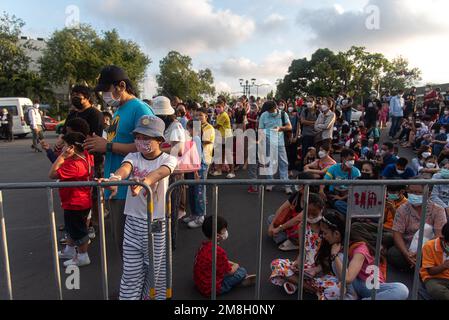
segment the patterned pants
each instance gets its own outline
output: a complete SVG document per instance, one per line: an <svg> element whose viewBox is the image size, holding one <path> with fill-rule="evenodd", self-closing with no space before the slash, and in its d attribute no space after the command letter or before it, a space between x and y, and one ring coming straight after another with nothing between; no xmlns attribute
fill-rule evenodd
<svg viewBox="0 0 449 320"><path fill-rule="evenodd" d="M162 231L153 234L153 254L150 262L148 249L148 226L146 220L137 218L132 216L127 216L125 226L125 230L123 246L123 271L120 288L120 300L148 300L150 297L150 289L155 287L155 300L166 300L166 228L164 222ZM151 273L150 263L154 265L154 279Z"/></svg>

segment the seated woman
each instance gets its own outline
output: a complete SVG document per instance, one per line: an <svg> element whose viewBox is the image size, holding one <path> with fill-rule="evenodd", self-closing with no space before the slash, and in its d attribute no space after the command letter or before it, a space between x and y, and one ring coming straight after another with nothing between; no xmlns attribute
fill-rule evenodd
<svg viewBox="0 0 449 320"><path fill-rule="evenodd" d="M426 173L425 162L426 159L432 155L432 148L429 146L421 146L417 153L417 157L412 159L412 161L411 168L414 170L416 175L420 175L422 173Z"/></svg>
<svg viewBox="0 0 449 320"><path fill-rule="evenodd" d="M309 172L313 174L315 179L322 179L326 173L327 169L333 165L337 163L336 162L331 156L331 150L330 146L329 146L323 145L325 146L321 146L318 155L319 159L318 159L312 163L305 166L304 169L305 172Z"/></svg>
<svg viewBox="0 0 449 320"><path fill-rule="evenodd" d="M438 160L436 156L434 155L433 155L425 159L424 166L422 167L424 167L420 172L420 176L424 179L430 179L434 176L433 175L440 172L440 168L438 164Z"/></svg>
<svg viewBox="0 0 449 320"><path fill-rule="evenodd" d="M289 201L281 207L277 215L271 216L268 219L269 224L268 235L273 238L276 244L280 244L279 249L283 251L291 251L299 249L299 243L298 230L300 230L300 225L303 221L303 211L297 211L297 203L301 203L300 207L302 207L303 200L303 196L299 191L294 204L290 204ZM309 199L309 205L307 217L307 238L309 250L317 250L319 245L319 221L321 218L321 213L325 207L325 203L317 193L311 193ZM311 261L313 264L314 253L310 253L311 257Z"/></svg>
<svg viewBox="0 0 449 320"><path fill-rule="evenodd" d="M386 283L386 260L382 255L381 262L378 278L370 280L372 276L373 268L375 264L375 248L376 238L362 227L351 227L349 254L348 252L349 263L346 272L346 281L347 285L352 285L358 297L364 300L370 300L372 291L367 285L369 283L377 282L376 297L377 300L404 300L408 298L409 290L403 283ZM343 260L339 254L335 258L336 273L340 280L343 270ZM341 252L343 248L342 244L337 244L332 252Z"/></svg>

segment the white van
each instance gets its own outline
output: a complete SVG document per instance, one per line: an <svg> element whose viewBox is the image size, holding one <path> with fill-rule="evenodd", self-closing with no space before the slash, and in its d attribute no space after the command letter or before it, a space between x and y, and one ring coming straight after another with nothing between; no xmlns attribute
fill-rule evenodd
<svg viewBox="0 0 449 320"><path fill-rule="evenodd" d="M0 98L0 110L6 108L13 116L13 135L20 137L18 138L23 138L27 136L27 135L31 133L31 128L26 124L25 119L25 113L29 107L33 105L31 100L27 98L18 98L14 97L12 98Z"/></svg>

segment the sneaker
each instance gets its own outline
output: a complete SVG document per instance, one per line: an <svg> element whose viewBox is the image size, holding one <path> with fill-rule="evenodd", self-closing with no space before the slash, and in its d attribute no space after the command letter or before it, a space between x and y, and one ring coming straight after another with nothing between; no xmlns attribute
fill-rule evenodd
<svg viewBox="0 0 449 320"><path fill-rule="evenodd" d="M65 262L64 261L64 266L67 267L72 266L76 266L81 267L89 265L91 262L89 257L86 253L84 256L79 254L69 260Z"/></svg>
<svg viewBox="0 0 449 320"><path fill-rule="evenodd" d="M233 179L237 176L233 173L230 173L225 177L228 179Z"/></svg>
<svg viewBox="0 0 449 320"><path fill-rule="evenodd" d="M89 227L88 232L89 239L93 240L94 238L95 240L96 235L96 231L94 227Z"/></svg>
<svg viewBox="0 0 449 320"><path fill-rule="evenodd" d="M192 221L195 220L196 217L195 217L191 215L185 217L182 219L182 223L183 222L187 224Z"/></svg>
<svg viewBox="0 0 449 320"><path fill-rule="evenodd" d="M273 185L269 185L265 187L267 188L265 189L268 193L269 192L273 191L274 186Z"/></svg>
<svg viewBox="0 0 449 320"><path fill-rule="evenodd" d="M60 259L67 260L73 259L76 255L76 251L73 247L73 250L67 250L67 246L66 249L63 250L58 252L58 255Z"/></svg>
<svg viewBox="0 0 449 320"><path fill-rule="evenodd" d="M203 225L204 221L204 216L201 216L188 223L188 227L192 229L199 228Z"/></svg>
<svg viewBox="0 0 449 320"><path fill-rule="evenodd" d="M211 176L221 176L223 173L220 171L213 171L215 172L211 173Z"/></svg>
<svg viewBox="0 0 449 320"><path fill-rule="evenodd" d="M67 235L64 235L63 238L62 237L59 241L61 245L67 245L68 240L67 239Z"/></svg>
<svg viewBox="0 0 449 320"><path fill-rule="evenodd" d="M65 231L65 226L64 225L60 225L58 228L59 231L61 232Z"/></svg>
<svg viewBox="0 0 449 320"><path fill-rule="evenodd" d="M254 275L247 275L246 277L240 284L241 287L247 287L254 286L256 283L256 275L252 274Z"/></svg>
<svg viewBox="0 0 449 320"><path fill-rule="evenodd" d="M248 193L252 194L256 194L260 192L258 191L257 187L250 186L248 189Z"/></svg>
<svg viewBox="0 0 449 320"><path fill-rule="evenodd" d="M279 248L280 250L285 252L290 251L294 251L299 249L299 246L295 244L290 240L287 240L279 246Z"/></svg>
<svg viewBox="0 0 449 320"><path fill-rule="evenodd" d="M290 188L292 187L287 187L286 186L285 191L287 195L292 195L293 193L292 189Z"/></svg>
<svg viewBox="0 0 449 320"><path fill-rule="evenodd" d="M297 291L297 286L289 282L285 282L283 286L283 287L287 294L292 295Z"/></svg>

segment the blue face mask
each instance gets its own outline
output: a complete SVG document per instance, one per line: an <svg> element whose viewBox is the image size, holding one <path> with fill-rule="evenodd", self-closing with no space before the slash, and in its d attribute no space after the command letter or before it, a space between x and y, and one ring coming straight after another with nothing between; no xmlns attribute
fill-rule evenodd
<svg viewBox="0 0 449 320"><path fill-rule="evenodd" d="M409 192L408 197L408 202L413 206L421 206L423 202L423 195L410 194Z"/></svg>
<svg viewBox="0 0 449 320"><path fill-rule="evenodd" d="M392 201L396 201L400 199L399 195L397 194L388 194L388 200Z"/></svg>
<svg viewBox="0 0 449 320"><path fill-rule="evenodd" d="M444 179L449 179L449 169L442 169L440 172L441 177Z"/></svg>

